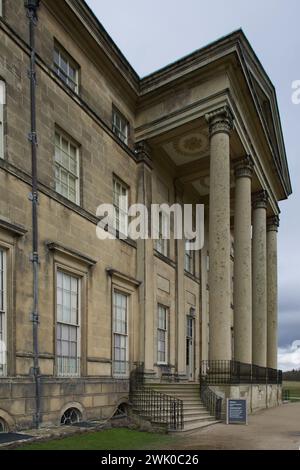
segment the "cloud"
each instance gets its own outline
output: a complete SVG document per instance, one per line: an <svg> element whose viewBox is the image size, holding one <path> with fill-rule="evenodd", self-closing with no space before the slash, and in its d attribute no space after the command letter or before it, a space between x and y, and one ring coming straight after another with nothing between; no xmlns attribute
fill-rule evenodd
<svg viewBox="0 0 300 470"><path fill-rule="evenodd" d="M285 348L279 348L278 353L278 361L279 369L286 370L296 369L300 369L300 340L295 340L292 344Z"/></svg>

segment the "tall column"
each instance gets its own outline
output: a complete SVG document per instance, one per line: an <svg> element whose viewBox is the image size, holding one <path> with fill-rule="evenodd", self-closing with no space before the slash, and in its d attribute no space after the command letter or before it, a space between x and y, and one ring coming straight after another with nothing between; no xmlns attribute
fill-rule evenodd
<svg viewBox="0 0 300 470"><path fill-rule="evenodd" d="M231 298L230 287L230 175L230 143L229 136L233 126L233 117L229 107L225 106L205 116L209 123L210 139L210 185L209 208L209 244L210 258L209 281L209 297L210 311L209 320L210 330L209 334L210 340L210 347L209 356L210 360L231 360L231 340L230 307Z"/></svg>
<svg viewBox="0 0 300 470"><path fill-rule="evenodd" d="M253 170L253 162L251 157L248 156L238 161L235 166L235 175L236 181L235 194L234 233L234 334L234 359L238 361L250 364L252 363L252 289L251 224L251 182Z"/></svg>
<svg viewBox="0 0 300 470"><path fill-rule="evenodd" d="M154 364L155 360L154 343L155 308L154 307L154 270L153 247L153 241L150 237L148 240L140 239L137 240L137 277L141 282L139 290L139 360L144 362L145 372L146 376L154 375ZM146 142L142 141L136 145L136 153L138 160L138 180L137 197L138 203L145 205L148 210L148 215L152 213L150 211L152 200L152 164L150 154L150 150ZM150 216L148 222L150 228Z"/></svg>
<svg viewBox="0 0 300 470"><path fill-rule="evenodd" d="M184 377L186 373L185 349L186 345L186 317L184 291L184 264L185 242L184 238L175 240L176 258L177 263L176 270L176 343L176 366L177 374ZM175 202L183 206L184 187L178 180L175 183Z"/></svg>
<svg viewBox="0 0 300 470"><path fill-rule="evenodd" d="M268 196L266 191L261 191L255 195L253 202L253 238L252 242L253 258L253 263L252 267L253 271L252 294L253 303L252 326L252 364L266 367L267 353L267 263L266 240L266 213Z"/></svg>
<svg viewBox="0 0 300 470"><path fill-rule="evenodd" d="M279 216L274 216L267 219L267 366L271 368L277 369L277 340L278 318L277 320L278 312L278 298L277 275L277 235L279 224Z"/></svg>

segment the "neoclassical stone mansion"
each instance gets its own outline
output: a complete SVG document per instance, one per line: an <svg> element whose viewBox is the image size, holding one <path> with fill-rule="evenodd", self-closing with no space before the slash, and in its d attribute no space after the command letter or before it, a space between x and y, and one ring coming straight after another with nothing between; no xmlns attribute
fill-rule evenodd
<svg viewBox="0 0 300 470"><path fill-rule="evenodd" d="M281 373L277 369L277 235L281 202L292 193L275 88L241 29L141 79L83 0L38 1L2 0L0 15L0 431L110 418L121 408L173 429L192 429L224 418L226 397L246 398L249 411L281 404ZM184 239L165 238L165 215L161 213L158 239L138 240L120 237L115 240L99 240L96 235L98 204L111 203L115 209L114 226L118 233L126 231L129 205L134 204L205 204L205 242L202 250L192 251Z"/></svg>

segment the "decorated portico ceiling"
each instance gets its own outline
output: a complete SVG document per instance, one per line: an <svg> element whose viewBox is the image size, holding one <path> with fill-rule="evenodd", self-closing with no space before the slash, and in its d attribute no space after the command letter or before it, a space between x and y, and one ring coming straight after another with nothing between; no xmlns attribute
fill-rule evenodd
<svg viewBox="0 0 300 470"><path fill-rule="evenodd" d="M177 166L185 164L206 156L209 149L209 140L208 135L202 132L193 131L175 138L168 142L165 142L162 146L164 150L170 157Z"/></svg>
<svg viewBox="0 0 300 470"><path fill-rule="evenodd" d="M192 183L197 192L202 196L208 195L209 193L210 180L209 176L203 176L205 177L201 177L199 180L195 181Z"/></svg>
<svg viewBox="0 0 300 470"><path fill-rule="evenodd" d="M209 194L210 180L210 178L208 174L207 176L203 176L198 179L192 183L197 192L202 196L205 196ZM232 171L230 182L230 187L233 188L235 186L233 173Z"/></svg>

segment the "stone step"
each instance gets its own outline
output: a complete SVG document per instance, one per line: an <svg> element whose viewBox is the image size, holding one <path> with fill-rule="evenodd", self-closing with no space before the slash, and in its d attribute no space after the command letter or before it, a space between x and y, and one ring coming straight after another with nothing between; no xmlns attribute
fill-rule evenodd
<svg viewBox="0 0 300 470"><path fill-rule="evenodd" d="M188 398L182 401L184 401L184 404L191 405L198 405L202 404L201 400L198 398Z"/></svg>
<svg viewBox="0 0 300 470"><path fill-rule="evenodd" d="M198 411L190 410L184 410L184 417L191 417L189 416L197 417L201 417L205 415L205 416L209 415L210 416L209 412L205 409L201 410L196 410Z"/></svg>
<svg viewBox="0 0 300 470"><path fill-rule="evenodd" d="M145 386L148 387L153 387L157 388L157 387L161 388L165 388L167 387L180 389L185 388L187 389L200 388L200 385L198 384L180 384L174 383L176 384L168 383L146 383Z"/></svg>
<svg viewBox="0 0 300 470"><path fill-rule="evenodd" d="M183 405L183 417L184 427L183 431L171 431L174 432L186 432L195 430L218 423L213 415L212 417L201 400L200 393L200 387L198 383L176 383L172 384L168 383L163 384L161 383L157 384L146 384L146 387L182 401ZM155 411L155 404L153 404L150 411Z"/></svg>
<svg viewBox="0 0 300 470"><path fill-rule="evenodd" d="M207 414L199 417L198 415L197 417L191 416L184 416L184 424L188 424L194 422L210 421L214 421L216 419L208 414L207 412Z"/></svg>
<svg viewBox="0 0 300 470"><path fill-rule="evenodd" d="M196 390L200 389L200 385L192 385L184 384L186 385L168 384L162 384L148 383L150 384L145 384L145 387L159 388L163 389L164 388L170 388L180 390Z"/></svg>
<svg viewBox="0 0 300 470"><path fill-rule="evenodd" d="M207 411L206 407L201 403L198 405L187 405L183 404L183 411L186 413L196 413L201 411Z"/></svg>
<svg viewBox="0 0 300 470"><path fill-rule="evenodd" d="M219 421L213 420L209 421L209 420L205 421L201 421L187 424L184 425L184 429L182 430L172 431L172 433L176 433L180 432L185 433L185 432L194 431L219 423Z"/></svg>

